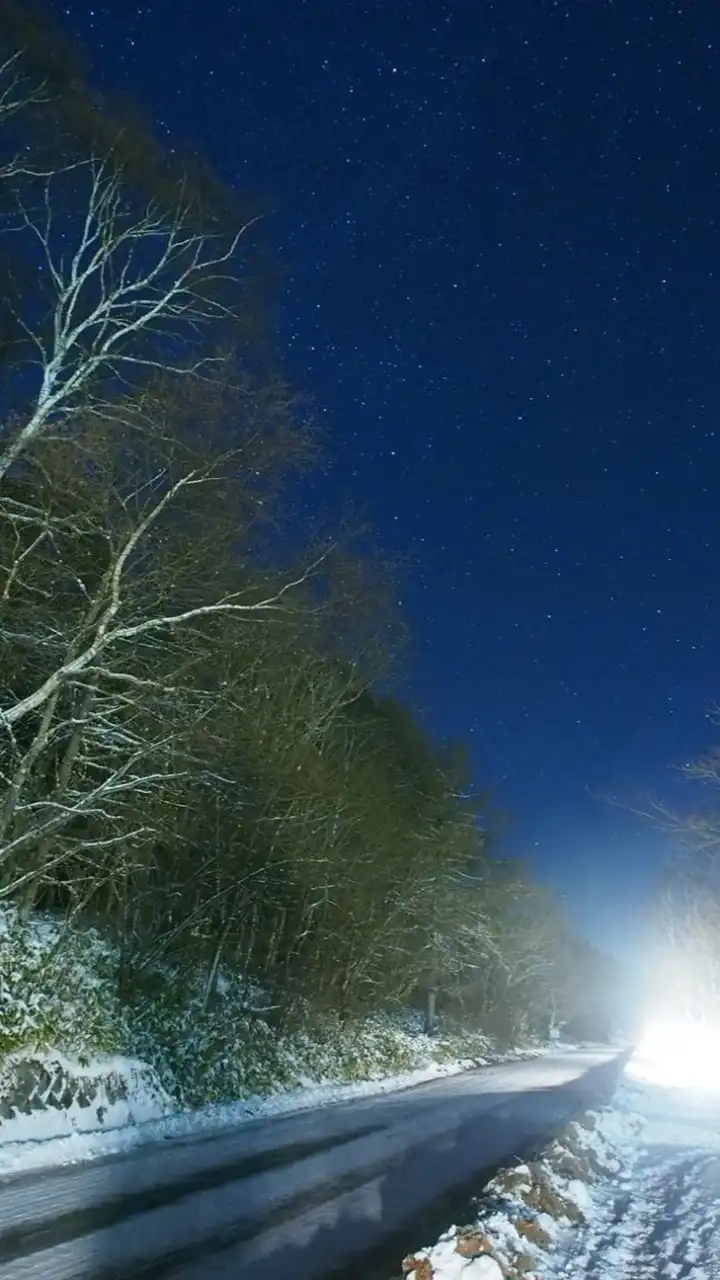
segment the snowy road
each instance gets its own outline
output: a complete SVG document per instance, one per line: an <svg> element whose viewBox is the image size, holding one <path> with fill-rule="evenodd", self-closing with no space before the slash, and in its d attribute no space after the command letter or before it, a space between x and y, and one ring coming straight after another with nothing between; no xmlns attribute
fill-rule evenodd
<svg viewBox="0 0 720 1280"><path fill-rule="evenodd" d="M400 1093L377 1096L277 1119L248 1124L226 1134L138 1149L130 1154L0 1183L0 1280L214 1280L244 1279L311 1280L339 1268L423 1214L436 1199L453 1192L590 1103L616 1073L616 1050L577 1051L493 1067L428 1083Z"/></svg>

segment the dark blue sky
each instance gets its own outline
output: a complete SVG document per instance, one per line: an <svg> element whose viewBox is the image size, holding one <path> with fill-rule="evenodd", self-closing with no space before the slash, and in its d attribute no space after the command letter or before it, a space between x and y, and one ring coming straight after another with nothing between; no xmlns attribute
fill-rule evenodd
<svg viewBox="0 0 720 1280"><path fill-rule="evenodd" d="M269 191L276 209L269 231L290 271L280 335L293 379L312 394L329 428L332 464L325 492L365 506L383 548L418 565L408 574L404 601L413 632L412 693L433 733L472 739L478 773L516 818L508 849L530 855L592 937L626 947L659 861L658 836L587 792L633 800L672 788L671 767L712 742L704 709L719 696L720 391L720 31L714 5L648 0L306 0L227 4L225 0L68 1L56 7L85 43L97 78L140 97L169 138L195 139L229 181Z"/></svg>

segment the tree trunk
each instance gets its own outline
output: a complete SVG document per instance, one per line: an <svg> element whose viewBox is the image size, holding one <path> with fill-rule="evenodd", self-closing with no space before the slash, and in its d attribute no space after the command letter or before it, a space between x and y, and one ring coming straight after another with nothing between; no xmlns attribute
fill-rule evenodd
<svg viewBox="0 0 720 1280"><path fill-rule="evenodd" d="M232 925L232 917L230 914L217 941L207 976L201 1008L201 1013L205 1014L211 999L216 994L218 975L221 957Z"/></svg>
<svg viewBox="0 0 720 1280"><path fill-rule="evenodd" d="M437 1023L437 988L432 987L427 989L427 995L424 1030L427 1035L434 1035Z"/></svg>

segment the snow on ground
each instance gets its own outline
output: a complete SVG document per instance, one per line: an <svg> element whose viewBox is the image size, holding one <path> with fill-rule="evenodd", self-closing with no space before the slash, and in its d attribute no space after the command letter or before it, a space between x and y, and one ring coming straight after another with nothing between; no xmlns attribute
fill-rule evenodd
<svg viewBox="0 0 720 1280"><path fill-rule="evenodd" d="M174 1111L171 1099L147 1088L145 1079L135 1074L132 1062L118 1062L115 1066L133 1082L128 1099L109 1113L108 1122L91 1128L87 1111L74 1102L68 1110L36 1112L29 1116L19 1115L3 1127L0 1149L0 1174L72 1162L126 1150L145 1143L204 1134L263 1117L272 1117L370 1095L388 1092L461 1071L467 1066L463 1063L437 1064L390 1078L342 1085L314 1084L280 1093L270 1097L251 1097L238 1102L187 1112Z"/></svg>
<svg viewBox="0 0 720 1280"><path fill-rule="evenodd" d="M479 1196L477 1220L470 1227L451 1228L436 1245L406 1258L403 1272L414 1280L720 1280L720 1095L657 1086L657 1073L640 1062L630 1065L611 1107L588 1113L548 1146L540 1160L511 1168L496 1176Z"/></svg>
<svg viewBox="0 0 720 1280"><path fill-rule="evenodd" d="M38 1050L30 1057L10 1055L0 1064L0 1172L3 1166L3 1152L23 1143L40 1143L73 1135L78 1131L110 1130L146 1124L170 1115L176 1108L176 1103L162 1087L155 1072L145 1063L122 1055L98 1054L89 1059ZM13 1106L11 1101L19 1075L23 1102Z"/></svg>
<svg viewBox="0 0 720 1280"><path fill-rule="evenodd" d="M597 1189L592 1215L585 1229L567 1241L544 1274L550 1280L624 1280L716 1280L720 1275L720 1099L683 1090L670 1090L632 1080L632 1073L620 1101L625 1108L633 1107L641 1114L643 1123L632 1159L620 1173Z"/></svg>
<svg viewBox="0 0 720 1280"><path fill-rule="evenodd" d="M111 1072L126 1083L126 1098L109 1104L101 1120L94 1124L92 1111L73 1102L67 1109L48 1108L5 1121L0 1130L0 1175L51 1167L126 1151L140 1145L171 1139L206 1135L258 1119L271 1118L360 1098L404 1090L423 1082L454 1075L481 1065L478 1061L432 1062L415 1070L388 1077L349 1083L317 1082L266 1097L255 1096L233 1103L209 1106L195 1111L179 1111L154 1078L134 1061L117 1057L84 1065L62 1057L74 1075L95 1078L103 1072ZM547 1048L505 1054L503 1061L544 1054ZM48 1055L49 1067L60 1061L61 1055Z"/></svg>
<svg viewBox="0 0 720 1280"><path fill-rule="evenodd" d="M53 915L36 915L26 922L14 911L0 905L0 1173L80 1160L164 1139L213 1132L252 1119L282 1115L365 1096L390 1092L492 1062L503 1062L534 1053L498 1054L490 1038L477 1029L441 1028L435 1036L424 1035L422 1014L412 1010L379 1011L347 1023L334 1014L296 1007L293 1028L281 1032L261 1016L271 997L243 974L219 974L217 998L206 1008L203 975L163 963L148 973L148 994L130 1003L120 1001L117 987L118 953L111 940L92 929L69 929Z"/></svg>

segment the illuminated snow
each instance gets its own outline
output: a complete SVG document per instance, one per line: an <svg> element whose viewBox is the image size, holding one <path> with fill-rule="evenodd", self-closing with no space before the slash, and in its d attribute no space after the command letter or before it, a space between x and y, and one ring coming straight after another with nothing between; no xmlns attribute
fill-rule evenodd
<svg viewBox="0 0 720 1280"><path fill-rule="evenodd" d="M693 1090L704 1093L720 1093L720 1032L689 1022L655 1022L646 1027L628 1068L629 1078L660 1087Z"/></svg>

